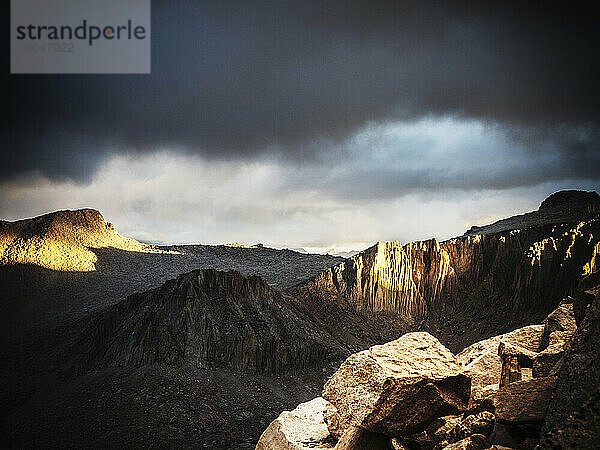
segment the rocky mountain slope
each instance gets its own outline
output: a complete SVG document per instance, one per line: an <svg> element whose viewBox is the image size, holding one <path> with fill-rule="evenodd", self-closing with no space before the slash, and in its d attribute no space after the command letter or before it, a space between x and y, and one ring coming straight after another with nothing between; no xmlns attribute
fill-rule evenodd
<svg viewBox="0 0 600 450"><path fill-rule="evenodd" d="M562 448L592 449L596 447L600 433L598 406L599 378L597 359L598 321L600 284L585 292L581 286L598 283L597 277L587 276L581 283L575 298L567 298L539 325L533 325L476 343L455 356L436 339L426 332L408 333L393 341L354 354L347 358L323 386L322 396L301 404L295 410L282 412L265 430L256 446L257 450L330 448L340 450L410 450L414 449L451 450Z"/></svg>
<svg viewBox="0 0 600 450"><path fill-rule="evenodd" d="M322 394L333 404L336 397L359 404L368 397L354 394L346 379L383 363L386 375L378 378L368 398L376 402L355 425L374 424L368 434L356 429L346 434L352 407L337 415L318 401L289 414L293 422L311 416L309 428L324 439L323 448L371 439L380 443L382 432L390 427L409 448L429 448L444 441L453 445L464 439L488 443L491 423L503 423L505 433L528 437L533 426L538 434L544 418L534 407L523 428L511 428L517 408L496 408L493 398L525 397L533 392L552 394L555 384L530 380L559 376L556 359L568 359L565 334L575 332L562 321L564 315L582 316L594 309L579 302L563 303L551 316L544 318L597 273L600 262L600 226L593 196L568 193L550 197L543 208L553 210L553 222L497 232L464 236L442 242L431 240L402 245L397 242L380 243L346 260L325 255L311 255L262 247L204 246L145 247L134 251L116 239L111 246L111 228L89 211L62 217L58 231L27 234L26 229L50 230L54 227L22 224L17 234L11 224L5 241L30 256L0 263L0 294L2 298L4 345L1 357L0 399L7 408L0 424L5 445L24 447L89 445L230 448L253 448L263 430L283 410L318 396L325 381L348 355L370 349L346 368L346 374ZM428 352L413 351L418 367L397 359L389 346L377 347L412 331L436 336L425 347L436 348L434 365ZM55 261L69 261L73 252L90 251L96 258L88 271L71 271L69 263L49 269L37 253L63 234L62 245L53 248L62 255ZM281 421L271 428L279 440L295 427ZM417 373L422 379L410 389L402 377L392 373ZM584 417L593 406L594 397L576 400ZM554 430L565 414L556 407L555 418L546 428ZM397 404L414 407L414 415L402 416ZM594 352L583 339L580 353ZM575 197L582 199L575 210L568 205ZM427 409L429 400L439 406L434 412ZM593 320L579 329L594 328ZM464 391L467 377L473 387ZM385 416L404 423L385 422ZM385 415L377 408L386 404Z"/></svg>
<svg viewBox="0 0 600 450"><path fill-rule="evenodd" d="M481 234L487 234L510 230L527 228L559 223L574 223L588 220L600 217L600 195L596 192L579 191L574 190L556 192L543 201L537 211L527 213L500 220L492 224L481 226L472 226L464 235Z"/></svg>
<svg viewBox="0 0 600 450"><path fill-rule="evenodd" d="M84 347L93 367L130 365L137 366L160 363L179 365L187 363L200 369L225 367L241 371L274 375L292 371L297 372L323 365L328 360L342 357L345 353L343 345L321 330L260 277L243 277L238 271L223 272L207 269L184 274L154 290L132 295L91 322Z"/></svg>
<svg viewBox="0 0 600 450"><path fill-rule="evenodd" d="M297 288L300 296L320 296L326 301L344 303L357 310L369 313L384 311L394 312L418 327L426 326L435 331L454 349L461 348L477 339L483 333L489 335L507 330L507 326L519 326L530 320L540 320L554 308L558 302L573 290L583 275L596 271L600 260L600 224L596 208L595 195L584 210L593 212L596 218L582 221L567 222L574 219L572 215L556 217L557 223L488 234L479 234L460 237L441 242L432 239L403 245L396 241L379 243L318 275L308 283ZM559 202L570 197L556 194L545 201L553 211L570 211L569 207ZM477 313L476 330L462 337L457 333L468 331L476 324L471 313Z"/></svg>
<svg viewBox="0 0 600 450"><path fill-rule="evenodd" d="M0 265L32 264L49 269L65 271L94 271L98 256L91 249L109 247L123 250L141 252L160 252L157 248L120 236L111 223L107 223L98 211L91 209L83 209L72 211L68 210L55 212L34 218L14 222L0 221Z"/></svg>
<svg viewBox="0 0 600 450"><path fill-rule="evenodd" d="M326 255L302 254L288 250L278 250L260 246L244 248L221 245L206 245L148 246L119 236L97 211L83 210L79 211L64 211L13 223L3 222L3 230L13 230L0 235L1 242L13 242L0 254L5 255L0 266L0 336L5 340L20 340L22 335L80 318L120 302L130 294L158 287L168 280L195 269L210 268L221 270L236 270L247 276L257 275L279 290L289 288L342 261L343 259ZM15 224L19 226L20 234L15 238ZM53 237L58 232L60 239Z"/></svg>

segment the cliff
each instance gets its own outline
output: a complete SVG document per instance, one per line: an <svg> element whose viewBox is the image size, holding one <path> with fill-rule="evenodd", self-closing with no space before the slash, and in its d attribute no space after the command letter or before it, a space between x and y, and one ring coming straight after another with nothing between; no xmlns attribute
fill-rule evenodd
<svg viewBox="0 0 600 450"><path fill-rule="evenodd" d="M597 270L599 258L600 221L594 220L572 226L564 225L538 227L520 231L516 230L494 234L461 237L438 243L435 239L402 245L396 241L379 243L344 262L320 274L301 289L315 290L340 296L356 309L374 312L387 310L398 312L410 319L420 318L443 305L459 305L462 300L476 300L484 304L502 303L516 309L523 307L531 308L542 307L558 302L577 284L584 273Z"/></svg>
<svg viewBox="0 0 600 450"><path fill-rule="evenodd" d="M131 251L146 252L157 251L152 247L122 236L118 234L111 223L107 223L101 213L92 209L58 211L34 218L12 222L0 220L0 265L31 264L54 270L69 271L94 271L97 259L96 254L90 249L108 247Z"/></svg>
<svg viewBox="0 0 600 450"><path fill-rule="evenodd" d="M487 234L474 234L439 242L434 239L403 245L396 241L379 243L313 278L295 290L301 296L319 296L326 302L336 302L366 313L395 312L416 327L423 326L442 336L453 335L449 345L457 349L484 336L503 332L510 327L522 326L530 321L540 320L554 308L560 300L570 294L583 276L597 271L600 263L600 220L594 219L570 223L571 215L556 217L555 223ZM544 202L541 209L556 209L568 196L555 194ZM456 340L456 336L471 328L472 335ZM558 207L568 211L568 206Z"/></svg>

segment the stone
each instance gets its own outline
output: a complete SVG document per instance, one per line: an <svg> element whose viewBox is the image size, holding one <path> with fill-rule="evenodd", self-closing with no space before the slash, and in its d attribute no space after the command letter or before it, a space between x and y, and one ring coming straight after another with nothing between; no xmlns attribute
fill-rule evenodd
<svg viewBox="0 0 600 450"><path fill-rule="evenodd" d="M548 405L553 393L556 377L546 377L544 378L537 378L527 381L518 381L500 388L493 398L495 410L496 420L500 422L517 423L541 423L545 416Z"/></svg>
<svg viewBox="0 0 600 450"><path fill-rule="evenodd" d="M500 383L502 367L502 360L498 352L501 341L506 346L510 345L521 348L526 351L537 352L540 347L544 330L544 325L531 325L514 330L505 334L492 337L478 342L466 348L456 356L457 361L463 366L466 374L472 377L472 386L486 386Z"/></svg>
<svg viewBox="0 0 600 450"><path fill-rule="evenodd" d="M589 442L597 441L600 430L600 360L599 356L600 342L600 284L592 288L586 287L586 292L594 297L579 325L574 335L570 346L565 352L561 367L558 371L556 386L542 429L542 439L549 439L568 448L567 443L574 448L586 448ZM585 279L581 283L590 281Z"/></svg>
<svg viewBox="0 0 600 450"><path fill-rule="evenodd" d="M298 450L319 448L321 449L334 448L335 444L323 419L323 411L326 403L323 398L318 397L310 401L303 403L291 411L285 411L267 427L261 436L256 446L256 450Z"/></svg>
<svg viewBox="0 0 600 450"><path fill-rule="evenodd" d="M372 432L358 427L350 426L345 432L335 447L335 450L389 450L389 437L381 434Z"/></svg>
<svg viewBox="0 0 600 450"><path fill-rule="evenodd" d="M511 344L501 341L498 348L498 353L502 361L502 366L499 386L502 387L514 382L523 380L523 372L522 368L531 368L533 365L533 359L536 357L537 353L520 346Z"/></svg>
<svg viewBox="0 0 600 450"><path fill-rule="evenodd" d="M558 343L548 347L541 352L537 354L533 362L533 377L537 378L557 375L565 352L562 343Z"/></svg>
<svg viewBox="0 0 600 450"><path fill-rule="evenodd" d="M476 414L446 416L436 419L427 429L424 436L417 435L409 437L409 443L416 443L419 448L430 447L440 448L451 443L457 442L471 435L478 434L486 436L490 436L493 430L495 421L494 414L487 411L483 411Z"/></svg>
<svg viewBox="0 0 600 450"><path fill-rule="evenodd" d="M451 352L432 336L424 331L406 334L394 341L351 355L325 384L322 395L337 408L341 421L365 429L393 436L414 434L423 430L437 417L463 411L467 408L470 394L470 379L462 373Z"/></svg>
<svg viewBox="0 0 600 450"><path fill-rule="evenodd" d="M485 449L489 447L489 443L485 436L478 434L474 434L455 443L447 445L442 449L449 450L480 450Z"/></svg>
<svg viewBox="0 0 600 450"><path fill-rule="evenodd" d="M405 443L399 438L392 438L390 441L390 450L409 450L409 446L408 448Z"/></svg>
<svg viewBox="0 0 600 450"><path fill-rule="evenodd" d="M348 424L342 423L339 415L337 409L334 405L329 402L326 402L323 413L324 420L327 426L330 433L338 439L341 438L344 433L345 429L348 429Z"/></svg>
<svg viewBox="0 0 600 450"><path fill-rule="evenodd" d="M597 389L595 393L582 406L577 408L566 420L557 427L545 434L540 443L540 448L554 448L577 449L597 448L600 434L600 389Z"/></svg>
<svg viewBox="0 0 600 450"><path fill-rule="evenodd" d="M567 343L575 332L577 328L574 312L573 298L568 298L562 301L557 308L547 316L543 323L544 325L544 332L542 338L542 347L544 348L550 345L554 345L558 342L562 342Z"/></svg>
<svg viewBox="0 0 600 450"><path fill-rule="evenodd" d="M495 385L481 386L476 386L472 388L471 393L471 397L469 403L469 409L475 409L481 407L487 409L493 408L493 403L492 398L499 388L499 384L493 384Z"/></svg>
<svg viewBox="0 0 600 450"><path fill-rule="evenodd" d="M472 383L472 390L490 385L495 385L499 384L502 367L502 361L496 352L487 351L476 358L465 367L464 372L467 376L471 377Z"/></svg>
<svg viewBox="0 0 600 450"><path fill-rule="evenodd" d="M466 436L464 428L462 426L462 415L452 415L438 418L426 429L426 439L435 444L455 442Z"/></svg>
<svg viewBox="0 0 600 450"><path fill-rule="evenodd" d="M483 435L487 437L490 436L493 430L495 422L495 415L488 411L483 411L476 414L470 415L464 418L462 422L463 427L467 430L467 434L479 434Z"/></svg>

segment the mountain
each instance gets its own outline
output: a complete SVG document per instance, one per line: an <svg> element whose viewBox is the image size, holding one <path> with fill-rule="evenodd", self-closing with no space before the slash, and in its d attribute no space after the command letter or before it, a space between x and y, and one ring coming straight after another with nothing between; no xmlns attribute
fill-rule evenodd
<svg viewBox="0 0 600 450"><path fill-rule="evenodd" d="M497 334L532 320L539 321L551 311L559 301L572 291L584 275L596 271L600 263L600 214L596 208L596 193L577 194L568 192L555 194L544 201L540 209L553 211L554 224L534 225L515 229L483 234L473 234L440 242L434 239L403 244L396 241L379 243L320 274L303 286L298 287L299 295L320 295L326 302L334 299L366 314L387 311L396 313L415 326L434 330L436 336L444 337L447 345L457 350L477 340L483 334ZM585 199L570 208L569 203L572 198ZM583 211L581 221L572 211ZM565 215L557 215L557 211L562 211Z"/></svg>
<svg viewBox="0 0 600 450"><path fill-rule="evenodd" d="M342 257L345 258L349 258L359 253L359 251L354 250L346 251L342 251L336 248L332 248L328 250L325 253L329 255Z"/></svg>
<svg viewBox="0 0 600 450"><path fill-rule="evenodd" d="M567 190L554 193L542 202L538 210L524 214L500 220L492 224L484 226L472 226L464 235L481 234L487 234L516 229L522 229L550 224L571 223L600 218L600 195L594 191L589 191Z"/></svg>
<svg viewBox="0 0 600 450"><path fill-rule="evenodd" d="M132 295L93 321L84 346L93 365L116 366L129 365L138 366L160 363L175 365L190 364L200 369L226 367L241 371L276 375L292 371L298 372L324 364L327 359L338 359L345 354L344 346L314 325L302 312L259 277L244 277L237 271L221 272L210 268L186 273L154 290Z"/></svg>
<svg viewBox="0 0 600 450"><path fill-rule="evenodd" d="M106 222L104 218L98 211L90 209L58 211L34 218L12 222L0 220L0 264L32 264L49 269L67 271L95 271L96 255L91 249L109 247L128 251L145 252L158 252L156 248L119 235L112 224Z"/></svg>
<svg viewBox="0 0 600 450"><path fill-rule="evenodd" d="M595 194L566 192L551 195L533 215L517 216L500 226L441 242L432 239L410 243L381 242L347 259L325 255L312 255L263 247L186 245L151 247L118 236L97 211L63 212L2 225L3 259L0 268L0 291L3 326L0 380L0 400L6 408L0 427L4 447L46 447L69 446L253 448L263 430L283 410L318 396L324 383L344 359L354 353L397 339L408 331L428 331L454 353L478 341L528 325L539 323L584 280L597 275L600 264L600 227ZM88 251L97 259L85 259Z"/></svg>

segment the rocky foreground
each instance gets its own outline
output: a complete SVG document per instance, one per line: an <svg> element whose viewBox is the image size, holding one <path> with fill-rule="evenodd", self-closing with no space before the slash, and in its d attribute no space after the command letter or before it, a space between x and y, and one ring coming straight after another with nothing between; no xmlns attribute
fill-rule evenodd
<svg viewBox="0 0 600 450"><path fill-rule="evenodd" d="M574 297L568 297L539 325L532 325L477 342L455 356L434 337L425 332L408 333L395 340L354 354L347 358L325 384L321 396L300 405L292 411L285 411L267 427L256 446L257 450L330 448L335 449L430 449L463 450L523 448L596 448L600 434L600 413L599 409L600 367L597 356L600 333L600 283L588 290L584 287L600 280L591 276L583 282Z"/></svg>

